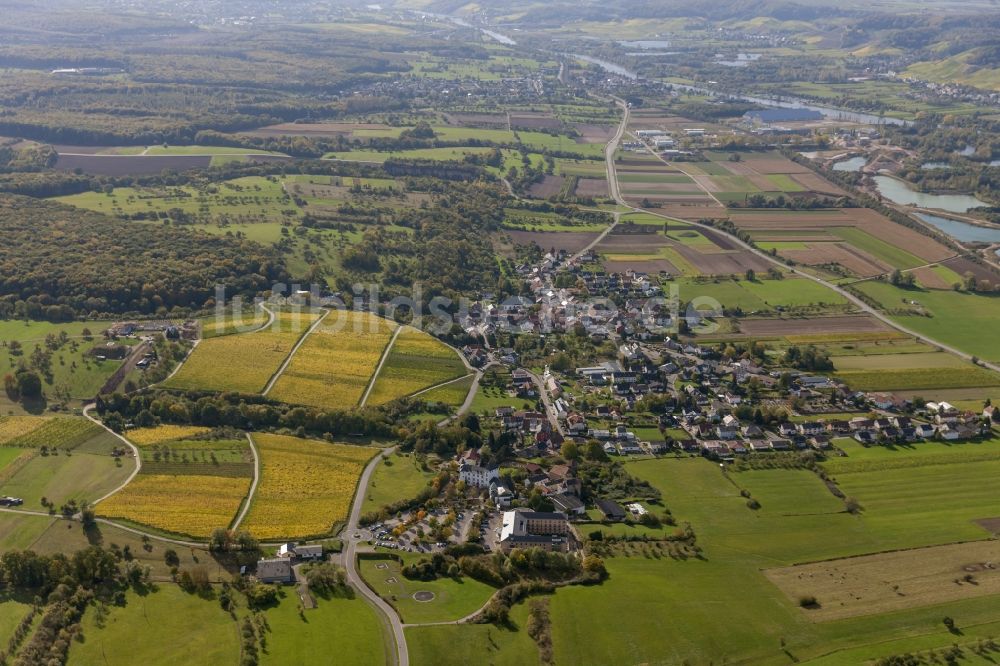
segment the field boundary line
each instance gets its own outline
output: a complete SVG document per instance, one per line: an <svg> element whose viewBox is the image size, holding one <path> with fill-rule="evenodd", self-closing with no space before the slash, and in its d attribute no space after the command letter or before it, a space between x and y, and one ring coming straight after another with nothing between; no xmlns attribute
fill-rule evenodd
<svg viewBox="0 0 1000 666"><path fill-rule="evenodd" d="M133 453L135 461L135 468L122 484L112 490L101 497L91 502L91 505L95 505L119 492L129 485L140 472L142 466L140 450L136 446L122 435L113 431L109 428L101 421L91 416L90 411L95 406L91 403L83 408L83 414L87 419L96 424L125 444Z"/></svg>
<svg viewBox="0 0 1000 666"><path fill-rule="evenodd" d="M376 383L385 363L389 356L398 336L405 326L397 325L395 331L383 350L379 362L370 378L364 394L358 404L359 408L364 408Z"/></svg>
<svg viewBox="0 0 1000 666"><path fill-rule="evenodd" d="M324 309L322 314L305 332L298 340L289 353L282 364L271 378L261 393L262 396L267 396L286 370L299 349L320 324L324 321L330 311Z"/></svg>
<svg viewBox="0 0 1000 666"><path fill-rule="evenodd" d="M254 471L251 485L248 492L246 499L231 525L230 529L234 530L242 523L250 508L259 484L261 466L260 457L252 437L251 433L245 433L254 461Z"/></svg>
<svg viewBox="0 0 1000 666"><path fill-rule="evenodd" d="M467 373L459 377L436 384L420 390L411 394L406 397L415 397L441 387L467 379L475 373Z"/></svg>

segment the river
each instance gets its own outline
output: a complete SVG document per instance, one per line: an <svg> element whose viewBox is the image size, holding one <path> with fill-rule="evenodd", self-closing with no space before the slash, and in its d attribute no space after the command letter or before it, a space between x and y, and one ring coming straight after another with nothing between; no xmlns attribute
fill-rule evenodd
<svg viewBox="0 0 1000 666"><path fill-rule="evenodd" d="M936 194L919 192L912 189L903 181L887 176L876 176L874 179L879 192L883 196L893 202L902 205L911 205L924 208L934 208L957 213L964 213L973 208L990 205L972 195L964 194Z"/></svg>
<svg viewBox="0 0 1000 666"><path fill-rule="evenodd" d="M670 83L674 88L688 91L744 101L767 107L778 108L800 108L814 110L822 113L825 117L863 124L877 124L881 122L896 125L905 125L909 123L900 119L885 117L833 108L813 105L801 100L793 98L771 99L747 95L731 94L724 94L708 88L674 83ZM599 58L577 54L564 54L599 66L607 72L635 80L639 78L637 74L620 65Z"/></svg>

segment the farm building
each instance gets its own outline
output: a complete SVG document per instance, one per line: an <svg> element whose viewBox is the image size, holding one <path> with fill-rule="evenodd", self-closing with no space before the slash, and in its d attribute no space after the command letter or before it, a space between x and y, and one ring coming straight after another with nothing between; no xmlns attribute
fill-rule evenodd
<svg viewBox="0 0 1000 666"><path fill-rule="evenodd" d="M290 583L294 581L294 576L290 559L281 557L276 558L262 559L257 563L256 571L256 575L259 580L264 583Z"/></svg>

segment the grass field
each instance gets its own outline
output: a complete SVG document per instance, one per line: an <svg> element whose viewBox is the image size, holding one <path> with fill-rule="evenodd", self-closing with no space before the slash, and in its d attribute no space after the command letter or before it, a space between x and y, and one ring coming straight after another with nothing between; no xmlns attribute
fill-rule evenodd
<svg viewBox="0 0 1000 666"><path fill-rule="evenodd" d="M28 614L32 608L30 604L10 599L4 599L0 598L0 640L6 645L13 635L15 630L20 623Z"/></svg>
<svg viewBox="0 0 1000 666"><path fill-rule="evenodd" d="M396 327L395 323L370 314L351 311L335 311L307 338L269 394L272 398L286 402L320 407L345 409L357 406Z"/></svg>
<svg viewBox="0 0 1000 666"><path fill-rule="evenodd" d="M724 279L716 280L682 279L677 281L682 301L688 301L696 297L707 297L714 298L726 308L741 308L745 313L772 310L778 307L785 308L831 306L841 307L846 305L846 300L838 294L811 280L786 278L781 280L759 279L753 281Z"/></svg>
<svg viewBox="0 0 1000 666"><path fill-rule="evenodd" d="M397 609L404 623L420 623L456 620L474 612L484 605L496 589L467 577L458 579L442 578L432 581L408 580L401 572L401 564L394 559L366 559L359 560L360 573L374 590ZM415 600L412 596L419 591L429 591L435 595L431 601L423 602ZM404 564L415 563L422 558L416 554L400 553Z"/></svg>
<svg viewBox="0 0 1000 666"><path fill-rule="evenodd" d="M435 475L432 470L423 470L412 454L395 453L377 467L367 490L363 511L368 512L376 511L398 500L416 497L428 484Z"/></svg>
<svg viewBox="0 0 1000 666"><path fill-rule="evenodd" d="M966 367L940 367L904 369L871 368L873 369L839 371L835 375L855 390L879 391L900 390L912 391L977 387L1000 387L1000 376L988 370L970 365Z"/></svg>
<svg viewBox="0 0 1000 666"><path fill-rule="evenodd" d="M59 323L0 320L0 341L6 344L0 350L0 377L14 371L20 363L28 361L37 346L51 354L50 373L42 373L44 391L51 396L55 388L66 389L73 399L88 399L94 397L106 381L120 365L119 361L98 359L88 354L91 349L103 343L100 333L108 327L108 322L90 321ZM7 346L13 341L17 341L22 347L22 353L13 355Z"/></svg>
<svg viewBox="0 0 1000 666"><path fill-rule="evenodd" d="M29 549L41 554L71 553L94 544L99 544L109 548L113 543L121 548L128 546L136 560L145 566L149 566L154 581L171 581L170 566L164 561L164 553L169 548L173 548L179 557L181 569L190 569L197 566L204 567L212 581L229 580L233 572L225 569L213 559L207 549L195 548L180 548L154 540L145 544L139 535L107 524L99 524L96 530L86 533L78 522L34 515L2 513L0 517L0 551L15 549Z"/></svg>
<svg viewBox="0 0 1000 666"><path fill-rule="evenodd" d="M376 453L375 449L263 433L254 436L261 460L261 481L253 498L251 508L242 526L260 539L269 539L328 535L336 523L345 520L364 466Z"/></svg>
<svg viewBox="0 0 1000 666"><path fill-rule="evenodd" d="M474 375L470 375L464 378L430 390L422 393L417 397L429 403L440 403L454 407L458 407L462 405L470 392L474 379Z"/></svg>
<svg viewBox="0 0 1000 666"><path fill-rule="evenodd" d="M849 242L852 245L864 251L894 267L904 269L912 268L926 264L927 261L880 239L856 227L832 227L829 232Z"/></svg>
<svg viewBox="0 0 1000 666"><path fill-rule="evenodd" d="M178 373L164 384L169 388L226 391L249 393L260 393L279 368L294 346L318 315L307 313L296 314L284 312L278 314L273 325L261 331L213 338L203 340L191 354Z"/></svg>
<svg viewBox="0 0 1000 666"><path fill-rule="evenodd" d="M115 216L130 216L143 215L152 220L177 217L170 211L175 211L202 223L214 222L224 219L232 223L260 222L270 220L294 220L301 216L301 211L287 195L276 177L251 176L197 187L191 186L137 188L116 188L109 194L102 192L89 192L57 198L62 203Z"/></svg>
<svg viewBox="0 0 1000 666"><path fill-rule="evenodd" d="M369 405L380 405L466 374L467 369L455 350L426 333L407 326L397 336L384 365L377 377L368 401Z"/></svg>
<svg viewBox="0 0 1000 666"><path fill-rule="evenodd" d="M866 503L867 492L845 490L866 505L860 516L851 516L812 472L789 470L768 470L734 473L729 481L713 463L696 459L662 459L627 463L628 471L662 489L665 503L679 520L691 523L704 550L703 559L679 561L647 547L646 556L614 557L605 560L611 577L600 586L562 588L552 598L553 637L556 663L591 664L622 663L713 663L734 662L777 665L823 657L830 664L864 663L870 657L901 652L916 637L923 648L948 646L956 639L941 628L941 617L949 613L968 626L1000 621L994 597L967 598L938 605L911 607L893 613L818 623L762 575L761 570L807 561L855 555L893 548L927 545L960 537L984 538L986 533L958 514L939 514L932 521L925 513L944 503L953 508L969 501L972 490L959 492L954 501L935 490L924 495L920 478L905 488L895 486L893 492L908 492L891 521L877 501ZM968 482L984 500L990 493L984 479L989 473L970 475ZM750 510L739 491L745 489L762 504L760 510ZM912 522L901 514L905 506L916 516ZM964 512L973 515L988 507L980 505ZM872 488L878 488L880 474L872 474Z"/></svg>
<svg viewBox="0 0 1000 666"><path fill-rule="evenodd" d="M870 281L857 285L857 289L881 304L893 320L904 326L943 343L952 345L968 353L993 361L1000 360L1000 336L982 335L982 331L992 330L996 321L1000 320L1000 297L994 296L935 290L903 289L881 282ZM919 310L927 315L915 314Z"/></svg>
<svg viewBox="0 0 1000 666"><path fill-rule="evenodd" d="M262 651L260 663L265 666L282 666L289 664L324 663L335 655L338 662L368 666L379 666L386 663L382 625L374 610L361 597L351 600L339 598L317 599L317 608L304 611L304 618L299 615L299 602L289 590L276 607L269 609L264 613L270 630L266 635L266 649Z"/></svg>
<svg viewBox="0 0 1000 666"><path fill-rule="evenodd" d="M511 626L506 627L478 624L448 625L413 627L405 629L412 664L440 664L446 666L465 666L469 664L489 664L493 666L522 666L539 663L538 649L526 630L529 609L525 603L514 607L511 612Z"/></svg>
<svg viewBox="0 0 1000 666"><path fill-rule="evenodd" d="M235 621L220 606L218 602L183 592L176 585L164 584L154 593L143 595L128 592L125 607L111 607L103 627L98 624L94 608L89 608L83 617L82 626L85 641L72 643L67 664L74 666L127 666L138 663L154 665L183 663L194 664L237 663L240 654L239 635Z"/></svg>

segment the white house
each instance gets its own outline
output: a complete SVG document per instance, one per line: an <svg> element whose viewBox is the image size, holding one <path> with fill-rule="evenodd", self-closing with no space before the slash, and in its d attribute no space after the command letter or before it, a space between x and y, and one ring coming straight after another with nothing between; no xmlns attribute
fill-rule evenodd
<svg viewBox="0 0 1000 666"><path fill-rule="evenodd" d="M499 479L499 470L495 467L488 468L467 462L463 462L459 469L459 476L460 480L465 482L467 486L471 486L481 488L489 488L490 482Z"/></svg>

